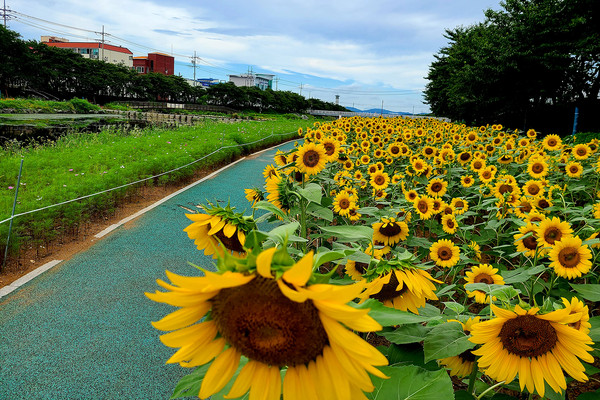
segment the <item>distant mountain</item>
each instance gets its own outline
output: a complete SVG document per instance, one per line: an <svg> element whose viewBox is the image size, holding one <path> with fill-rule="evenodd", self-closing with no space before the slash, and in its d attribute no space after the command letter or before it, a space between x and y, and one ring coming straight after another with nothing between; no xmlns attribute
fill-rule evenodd
<svg viewBox="0 0 600 400"><path fill-rule="evenodd" d="M396 112L385 109L378 108L374 108L367 110L362 110L352 107L348 107L346 106L345 108L353 112L359 112L374 113L381 114L383 110L384 115L385 114L402 115L411 115L411 113L405 112Z"/></svg>

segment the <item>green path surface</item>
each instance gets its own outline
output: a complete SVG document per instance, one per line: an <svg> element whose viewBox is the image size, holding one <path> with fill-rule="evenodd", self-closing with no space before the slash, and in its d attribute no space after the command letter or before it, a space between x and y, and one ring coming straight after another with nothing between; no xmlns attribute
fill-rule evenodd
<svg viewBox="0 0 600 400"><path fill-rule="evenodd" d="M152 302L143 295L146 290L152 292L159 288L155 282L157 278L165 279L165 269L184 275L195 275L199 272L189 265L187 261L212 269L212 259L204 256L182 230L190 223L178 205L191 205L208 200L228 200L240 211L250 208L242 189L263 185L262 171L272 160L276 150L272 149L233 165L216 176L185 191L115 231L84 252L58 265L0 300L0 399L168 399L179 379L190 371L175 365L164 364L174 351L162 345L158 337L160 333L149 322L157 320L176 308ZM277 147L284 150L292 148L293 143Z"/></svg>

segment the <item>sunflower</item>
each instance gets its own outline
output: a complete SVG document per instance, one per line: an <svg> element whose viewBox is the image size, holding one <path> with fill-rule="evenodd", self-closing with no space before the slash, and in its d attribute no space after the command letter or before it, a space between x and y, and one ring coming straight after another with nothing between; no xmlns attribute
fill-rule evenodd
<svg viewBox="0 0 600 400"><path fill-rule="evenodd" d="M474 179L473 179L472 175L465 175L461 177L461 185L465 188L471 187L474 183Z"/></svg>
<svg viewBox="0 0 600 400"><path fill-rule="evenodd" d="M308 175L315 175L324 169L328 158L325 147L321 144L310 143L306 143L299 147L297 153L296 166L300 172L305 173Z"/></svg>
<svg viewBox="0 0 600 400"><path fill-rule="evenodd" d="M514 311L502 309L492 304L491 308L497 318L477 324L472 328L470 342L484 345L472 353L479 357L478 363L488 376L497 381L504 381L507 385L518 376L521 391L525 388L532 394L535 390L543 398L545 391L544 381L558 394L566 388L566 381L561 368L578 381L586 381L585 369L577 357L591 364L595 359L588 353L593 349L587 345L592 343L589 336L567 325L579 319L580 313L570 314L570 309L563 309L543 314L538 314L539 308L535 307L527 311L516 304Z"/></svg>
<svg viewBox="0 0 600 400"><path fill-rule="evenodd" d="M555 242L548 255L551 262L549 266L553 268L556 274L564 278L571 279L579 277L588 272L591 268L592 264L591 260L592 256L591 251L587 245L583 245L582 241L579 237L567 236Z"/></svg>
<svg viewBox="0 0 600 400"><path fill-rule="evenodd" d="M430 250L430 258L434 261L437 266L444 267L452 267L458 263L460 258L460 251L459 247L447 239L441 239L431 245Z"/></svg>
<svg viewBox="0 0 600 400"><path fill-rule="evenodd" d="M443 179L439 178L433 178L428 184L426 189L429 196L436 197L440 197L444 196L447 192L448 182Z"/></svg>
<svg viewBox="0 0 600 400"><path fill-rule="evenodd" d="M281 167L287 165L287 155L283 152L281 150L277 150L277 151L274 157L274 160L277 165Z"/></svg>
<svg viewBox="0 0 600 400"><path fill-rule="evenodd" d="M462 378L468 376L472 373L476 358L469 349L456 356L444 358L439 360L439 364L450 369L448 374ZM461 325L466 335L469 335L472 327L480 321L480 317L478 316L473 318L469 318L465 323L455 320L448 320L448 322L459 322Z"/></svg>
<svg viewBox="0 0 600 400"><path fill-rule="evenodd" d="M427 300L437 300L435 293L436 288L433 282L442 283L431 276L427 271L414 268L406 268L401 270L395 269L376 278L368 284L366 289L363 293L359 295L361 302L369 298L377 299L387 306L404 311L408 310L419 315L419 309L425 306Z"/></svg>
<svg viewBox="0 0 600 400"><path fill-rule="evenodd" d="M321 144L325 150L326 156L327 161L337 161L339 154L340 147L340 143L336 140L329 137L327 137L321 140Z"/></svg>
<svg viewBox="0 0 600 400"><path fill-rule="evenodd" d="M348 209L348 214L347 216L350 221L355 222L359 220L362 216L363 215L358 212L359 208L355 204Z"/></svg>
<svg viewBox="0 0 600 400"><path fill-rule="evenodd" d="M370 176L370 183L373 188L377 190L382 190L386 189L389 185L390 181L390 177L389 176L386 172L378 171L376 172Z"/></svg>
<svg viewBox="0 0 600 400"><path fill-rule="evenodd" d="M548 174L549 170L547 162L544 159L537 157L531 158L528 164L527 171L532 178L536 179L540 179L544 177Z"/></svg>
<svg viewBox="0 0 600 400"><path fill-rule="evenodd" d="M334 211L340 215L344 216L348 216L350 208L356 207L355 202L352 197L347 191L343 190L335 196L333 203Z"/></svg>
<svg viewBox="0 0 600 400"><path fill-rule="evenodd" d="M381 222L375 223L372 227L374 231L373 236L373 240L382 244L391 246L399 242L404 240L408 237L409 231L408 224L403 221L397 221L395 217L391 217L389 218L383 217Z"/></svg>
<svg viewBox="0 0 600 400"><path fill-rule="evenodd" d="M478 176L482 183L487 183L491 182L494 178L496 173L492 166L488 166L480 170Z"/></svg>
<svg viewBox="0 0 600 400"><path fill-rule="evenodd" d="M551 218L547 218L540 222L540 224L537 230L537 236L538 244L543 247L553 247L557 241L560 241L572 236L573 231L570 225L567 221L562 221L557 217L553 217Z"/></svg>
<svg viewBox="0 0 600 400"><path fill-rule="evenodd" d="M413 189L410 190L405 192L405 199L409 202L413 202L419 197L417 191ZM600 215L598 218L600 219ZM600 206L600 203L598 203L599 204Z"/></svg>
<svg viewBox="0 0 600 400"><path fill-rule="evenodd" d="M454 213L457 215L461 215L465 213L468 209L469 207L468 202L464 200L461 198L453 198L450 204L455 211Z"/></svg>
<svg viewBox="0 0 600 400"><path fill-rule="evenodd" d="M251 217L246 217L241 213L235 213L233 209L228 206L226 207L212 206L211 208L200 206L207 211L207 214L201 213L186 214L186 217L194 222L184 229L190 239L192 239L199 250L204 250L204 254L216 258L226 252L240 255L245 253L244 245L247 233L256 227L254 221Z"/></svg>
<svg viewBox="0 0 600 400"><path fill-rule="evenodd" d="M458 224L454 215L452 214L446 214L442 216L441 222L444 232L445 232L449 234L454 234L458 228Z"/></svg>
<svg viewBox="0 0 600 400"><path fill-rule="evenodd" d="M562 298L563 304L570 310L570 314L581 313L580 319L576 321L568 324L573 328L585 334L589 334L591 328L591 324L589 321L589 309L587 305L576 297L572 297L570 301L565 298Z"/></svg>
<svg viewBox="0 0 600 400"><path fill-rule="evenodd" d="M471 162L470 167L473 172L478 172L483 170L486 166L486 162L484 159L478 158L474 158Z"/></svg>
<svg viewBox="0 0 600 400"><path fill-rule="evenodd" d="M250 189L246 189L244 190L245 194L245 198L250 202L252 207L258 202L264 200L264 194L260 189L256 188L252 188Z"/></svg>
<svg viewBox="0 0 600 400"><path fill-rule="evenodd" d="M572 148L571 154L578 160L584 160L588 158L591 154L592 153L590 147L586 144L581 143L576 145Z"/></svg>
<svg viewBox="0 0 600 400"><path fill-rule="evenodd" d="M380 330L381 326L367 314L368 310L359 310L345 304L358 296L365 286L361 283L343 286L325 284L307 285L312 275L313 253L309 253L291 266L274 271L272 261L281 258L274 247L261 252L255 257L255 270L251 273L228 271L221 273L206 272L203 277L186 277L167 272L171 284L158 280L158 284L169 291L145 294L152 300L182 308L153 323L156 329L172 332L161 335L160 340L169 347L179 348L166 363L179 363L185 367L194 367L211 363L201 382L199 397L205 399L222 390L233 377L243 355L247 360L226 397L235 398L240 397L250 390L250 398L279 399L282 393L285 398L319 398L344 399L364 397L363 391L369 392L374 389L368 373L381 377L386 377L374 366L387 365L387 359L373 347L350 330L362 332ZM281 369L286 369L282 384ZM249 258L238 262L251 263Z"/></svg>
<svg viewBox="0 0 600 400"><path fill-rule="evenodd" d="M279 174L276 168L272 165L267 165L263 171L263 175L265 179L269 179L275 176L279 176Z"/></svg>
<svg viewBox="0 0 600 400"><path fill-rule="evenodd" d="M287 183L285 179L279 176L275 176L267 180L265 186L266 192L268 193L267 197L267 201L268 201L286 213L289 208L289 202L287 198L286 191L286 187Z"/></svg>
<svg viewBox="0 0 600 400"><path fill-rule="evenodd" d="M542 144L545 150L549 151L558 150L560 149L562 145L562 141L560 137L558 135L552 134L553 135L548 135L543 139Z"/></svg>
<svg viewBox="0 0 600 400"><path fill-rule="evenodd" d="M419 216L421 220L426 220L430 219L433 214L433 210L434 208L433 203L433 199L430 197L425 195L418 198L414 200L413 205Z"/></svg>
<svg viewBox="0 0 600 400"><path fill-rule="evenodd" d="M517 252L523 252L526 257L534 258L536 254L540 257L544 256L547 252L547 250L540 247L537 237L538 227L529 222L527 225L519 227L519 233L514 235L514 242L517 248Z"/></svg>
<svg viewBox="0 0 600 400"><path fill-rule="evenodd" d="M565 171L568 176L572 178L580 178L583 172L583 167L580 162L573 161L568 163L565 167Z"/></svg>
<svg viewBox="0 0 600 400"><path fill-rule="evenodd" d="M390 156L396 158L400 156L401 154L401 145L397 143L392 143L388 145L387 151Z"/></svg>
<svg viewBox="0 0 600 400"><path fill-rule="evenodd" d="M465 284L480 283L504 285L504 281L501 275L498 274L498 269L493 267L488 264L479 264L481 265L472 267L471 271L466 272ZM469 298L474 297L475 303L486 304L490 304L490 297L484 292L479 290L470 291L466 291ZM494 296L492 300L497 300Z"/></svg>
<svg viewBox="0 0 600 400"><path fill-rule="evenodd" d="M543 196L545 189L541 181L537 180L528 180L523 187L522 191L525 195L533 197Z"/></svg>
<svg viewBox="0 0 600 400"><path fill-rule="evenodd" d="M363 276L367 271L369 264L351 260L347 260L345 266L345 271L348 276L355 281L359 281L363 280Z"/></svg>

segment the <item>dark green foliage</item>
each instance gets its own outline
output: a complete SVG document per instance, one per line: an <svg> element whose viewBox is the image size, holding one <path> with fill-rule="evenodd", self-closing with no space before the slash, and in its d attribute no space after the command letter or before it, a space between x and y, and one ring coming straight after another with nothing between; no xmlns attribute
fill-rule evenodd
<svg viewBox="0 0 600 400"><path fill-rule="evenodd" d="M445 37L449 40L449 45L441 49L430 66L425 97L435 115L447 117L473 125L494 122L521 129L532 127L545 133L571 133L575 107L579 108L579 129L596 130L600 125L598 115L600 87L600 12L595 0L508 0L501 3L502 10L486 10L484 22L472 26L447 29Z"/></svg>

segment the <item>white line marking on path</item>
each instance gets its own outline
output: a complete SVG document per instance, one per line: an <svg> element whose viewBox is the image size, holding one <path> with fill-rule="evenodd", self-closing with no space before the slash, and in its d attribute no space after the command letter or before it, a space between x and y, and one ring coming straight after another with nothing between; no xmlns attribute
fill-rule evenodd
<svg viewBox="0 0 600 400"><path fill-rule="evenodd" d="M7 295L26 283L62 262L64 260L53 260L39 267L27 274L18 279L6 286L0 288L0 298Z"/></svg>

